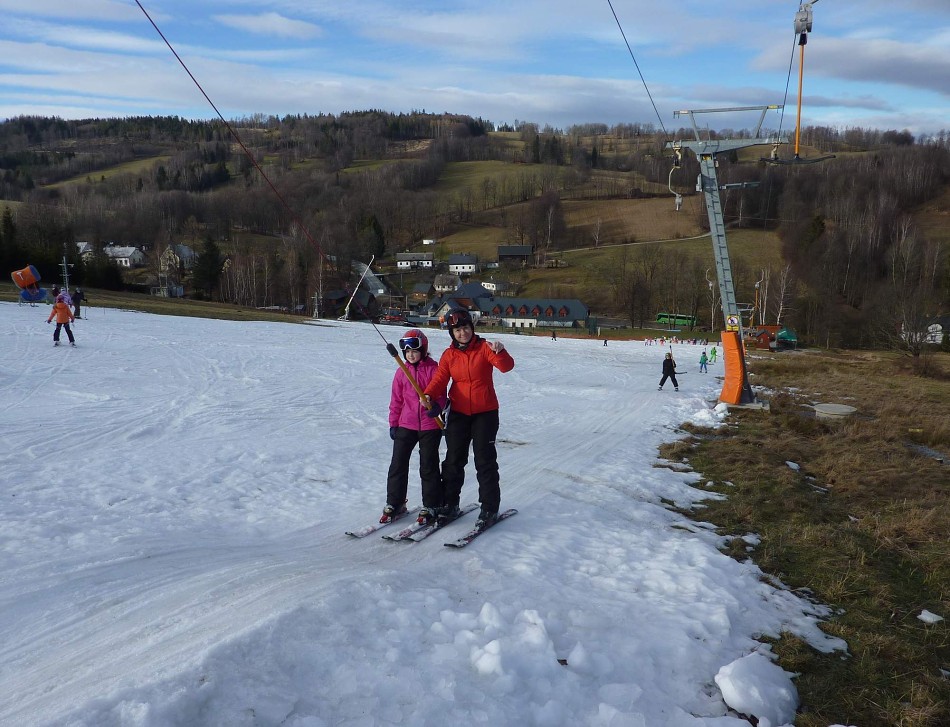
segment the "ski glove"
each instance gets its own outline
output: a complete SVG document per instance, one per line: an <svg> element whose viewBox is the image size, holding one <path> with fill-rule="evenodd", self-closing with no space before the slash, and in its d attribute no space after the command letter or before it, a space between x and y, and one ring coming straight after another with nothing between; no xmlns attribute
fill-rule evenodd
<svg viewBox="0 0 950 727"><path fill-rule="evenodd" d="M436 418L442 413L443 409L439 403L435 401L430 401L430 408L425 411L425 415L430 418Z"/></svg>
<svg viewBox="0 0 950 727"><path fill-rule="evenodd" d="M391 440L395 441L396 437L397 427L390 427L389 431L389 435L391 439Z"/></svg>

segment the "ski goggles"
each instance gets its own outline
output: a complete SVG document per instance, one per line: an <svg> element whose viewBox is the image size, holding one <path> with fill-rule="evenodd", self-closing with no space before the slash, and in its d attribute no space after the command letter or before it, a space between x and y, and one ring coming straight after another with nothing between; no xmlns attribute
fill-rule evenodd
<svg viewBox="0 0 950 727"><path fill-rule="evenodd" d="M472 326L472 321L470 315L464 312L453 312L445 316L445 323L448 328L452 328L464 326Z"/></svg>
<svg viewBox="0 0 950 727"><path fill-rule="evenodd" d="M399 341L400 350L404 351L409 350L421 350L423 346L421 338L416 336L401 338Z"/></svg>

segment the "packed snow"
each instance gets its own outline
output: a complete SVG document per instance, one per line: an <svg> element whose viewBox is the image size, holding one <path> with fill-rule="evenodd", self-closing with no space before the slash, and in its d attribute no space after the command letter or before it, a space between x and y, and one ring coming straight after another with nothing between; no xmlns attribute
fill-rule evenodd
<svg viewBox="0 0 950 727"><path fill-rule="evenodd" d="M795 686L759 639L790 631L824 652L846 646L818 629L827 610L764 578L752 561L738 562L719 551L725 539L700 518L706 480L700 474L658 460L658 444L675 440L682 421L718 427L728 414L717 404L723 362L698 373L698 346L674 345L682 375L679 392L656 390L665 347L597 339L497 334L517 362L513 372L494 375L502 412L498 442L503 507L520 511L460 551L441 546L469 530L472 514L419 543L347 537L345 531L376 521L382 508L391 449L386 412L395 363L385 349L404 329L355 322L315 321L305 325L221 321L89 308L74 327L78 346L53 348L47 308L1 303L0 308L0 406L2 410L0 568L0 725L167 726L576 725L634 727L749 725L740 712L777 724L794 720ZM449 341L446 332L429 334L436 358ZM470 461L463 503L478 492ZM415 468L410 477L410 505L418 504L419 482ZM669 508L698 510L693 520Z"/></svg>

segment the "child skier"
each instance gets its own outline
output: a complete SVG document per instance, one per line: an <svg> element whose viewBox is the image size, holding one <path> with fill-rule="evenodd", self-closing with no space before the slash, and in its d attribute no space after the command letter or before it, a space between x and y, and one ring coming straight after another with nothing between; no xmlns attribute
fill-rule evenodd
<svg viewBox="0 0 950 727"><path fill-rule="evenodd" d="M389 412L390 436L393 442L393 452L387 478L387 500L380 522L386 523L405 511L411 454L417 443L419 444L419 468L422 487L422 501L425 508L433 510L441 505L442 490L439 468L439 448L442 434L435 420L424 415L425 409L404 371L400 368L395 374L392 384ZM428 342L424 332L412 328L400 339L399 345L409 369L419 387L425 387L431 380L438 365L428 354ZM447 400L443 396L439 402L443 407Z"/></svg>
<svg viewBox="0 0 950 727"><path fill-rule="evenodd" d="M699 371L703 373L708 372L707 368L707 364L708 358L705 350L703 350L700 356L699 361Z"/></svg>
<svg viewBox="0 0 950 727"><path fill-rule="evenodd" d="M472 318L467 310L456 309L449 312L444 319L452 341L442 356L436 374L425 389L425 394L433 404L427 416L436 417L443 408L437 403L445 394L451 379L452 384L448 394L452 410L445 431L447 450L442 466L443 506L437 514L442 521L458 518L460 497L470 447L472 448L479 487L480 512L475 527L480 529L492 524L497 517L501 496L495 439L499 426L499 405L493 383L493 368L505 373L514 369L514 361L500 341L489 342L475 335ZM420 513L420 521L430 521L432 512Z"/></svg>
<svg viewBox="0 0 950 727"><path fill-rule="evenodd" d="M53 335L54 346L59 346L60 333L62 328L64 327L71 346L75 346L75 340L69 324L75 320L72 312L64 294L60 293L57 296L47 322L50 323L55 315L57 321L56 328Z"/></svg>

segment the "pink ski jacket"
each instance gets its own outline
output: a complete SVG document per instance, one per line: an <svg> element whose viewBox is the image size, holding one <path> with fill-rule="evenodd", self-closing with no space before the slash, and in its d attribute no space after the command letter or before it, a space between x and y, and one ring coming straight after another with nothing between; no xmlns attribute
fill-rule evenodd
<svg viewBox="0 0 950 727"><path fill-rule="evenodd" d="M416 431L438 429L435 419L425 416L425 409L419 401L419 397L401 368L396 371L393 381L389 413L389 427L397 426ZM405 362L420 388L424 390L431 380L438 367L437 363L427 355L416 366ZM443 396L437 401L444 409L447 399Z"/></svg>

